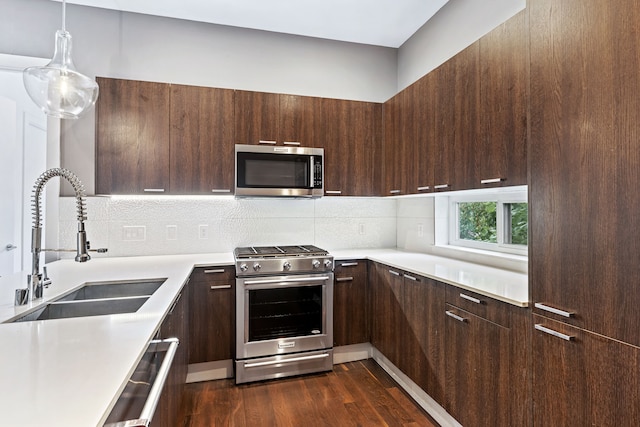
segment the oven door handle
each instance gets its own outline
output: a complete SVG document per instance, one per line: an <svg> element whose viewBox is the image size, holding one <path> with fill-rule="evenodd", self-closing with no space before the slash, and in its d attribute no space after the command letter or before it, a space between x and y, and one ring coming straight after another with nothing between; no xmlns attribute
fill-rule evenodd
<svg viewBox="0 0 640 427"><path fill-rule="evenodd" d="M284 284L289 283L312 282L318 282L330 280L330 276L314 276L312 277L293 278L279 279L252 280L244 281L244 285L256 285L277 284L282 283Z"/></svg>
<svg viewBox="0 0 640 427"><path fill-rule="evenodd" d="M309 360L319 359L329 357L328 353L323 354L315 355L298 357L280 360L262 362L246 363L244 365L245 368L249 368L274 365L280 364L297 362Z"/></svg>

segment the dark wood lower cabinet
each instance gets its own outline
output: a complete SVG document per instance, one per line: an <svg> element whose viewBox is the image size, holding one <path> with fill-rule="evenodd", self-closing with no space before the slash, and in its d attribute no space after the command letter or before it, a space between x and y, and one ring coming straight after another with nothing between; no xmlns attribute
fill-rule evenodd
<svg viewBox="0 0 640 427"><path fill-rule="evenodd" d="M195 268L190 278L191 304L189 327L190 335L189 363L199 363L220 360L232 359L234 354L235 336L235 272L234 267L201 267Z"/></svg>
<svg viewBox="0 0 640 427"><path fill-rule="evenodd" d="M371 291L371 344L396 366L400 367L402 350L400 344L400 337L403 331L402 294L403 280L401 270L395 269L382 264L374 263L369 270L369 276Z"/></svg>
<svg viewBox="0 0 640 427"><path fill-rule="evenodd" d="M367 260L347 260L345 261L336 261L334 272L335 277L334 290L333 323L334 346L341 346L369 342L369 333L367 319Z"/></svg>
<svg viewBox="0 0 640 427"><path fill-rule="evenodd" d="M534 330L533 341L534 369L533 395L535 408L534 415L534 426L636 426L640 424L640 348L633 346L538 315L533 315L535 324L547 330Z"/></svg>

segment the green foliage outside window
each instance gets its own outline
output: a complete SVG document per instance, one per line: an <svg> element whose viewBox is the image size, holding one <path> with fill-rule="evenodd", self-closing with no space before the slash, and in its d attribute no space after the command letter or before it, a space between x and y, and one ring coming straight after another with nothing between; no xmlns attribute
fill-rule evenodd
<svg viewBox="0 0 640 427"><path fill-rule="evenodd" d="M528 203L511 203L509 206L511 226L511 242L509 243L520 245L528 245Z"/></svg>
<svg viewBox="0 0 640 427"><path fill-rule="evenodd" d="M466 202L464 203L458 203L459 225L460 239L468 240L491 243L497 243L497 202Z"/></svg>

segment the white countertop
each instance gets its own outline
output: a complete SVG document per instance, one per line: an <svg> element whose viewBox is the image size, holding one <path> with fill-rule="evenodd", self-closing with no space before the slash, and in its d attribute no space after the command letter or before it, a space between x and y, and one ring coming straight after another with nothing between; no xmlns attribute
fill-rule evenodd
<svg viewBox="0 0 640 427"><path fill-rule="evenodd" d="M234 261L232 253L94 259L82 264L67 260L47 264L52 283L43 299L29 306L13 307L14 289L26 287L26 272L0 278L0 323L9 320L87 282L136 279L167 278L165 282L136 313L66 319L0 324L0 425L15 426L97 426L102 424L156 331L194 266L232 265ZM420 275L432 278L519 306L528 306L527 275L434 256L390 250L357 249L330 251L336 259L369 259Z"/></svg>

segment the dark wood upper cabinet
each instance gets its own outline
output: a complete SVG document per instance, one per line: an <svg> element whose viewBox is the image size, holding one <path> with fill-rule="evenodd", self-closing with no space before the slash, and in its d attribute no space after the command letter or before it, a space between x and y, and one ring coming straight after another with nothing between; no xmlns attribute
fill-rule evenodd
<svg viewBox="0 0 640 427"><path fill-rule="evenodd" d="M320 124L323 98L281 94L279 97L279 121L278 144L308 147L323 147L324 137L324 127Z"/></svg>
<svg viewBox="0 0 640 427"><path fill-rule="evenodd" d="M170 107L170 93L168 84L103 78L97 77L97 81L100 88L100 96L96 105L96 194L143 194L168 191L169 185L170 147L169 138Z"/></svg>
<svg viewBox="0 0 640 427"><path fill-rule="evenodd" d="M437 108L435 101L435 96L437 88L436 84L437 82L434 74L429 73L418 81L412 87L415 92L414 98L415 106L415 114L413 118L415 125L415 152L413 157L413 161L415 165L415 182L416 188L411 189L411 193L428 193L434 191L434 158L437 147L435 128L436 124Z"/></svg>
<svg viewBox="0 0 640 427"><path fill-rule="evenodd" d="M280 98L279 94L245 91L236 91L235 98L235 142L238 144L251 144L256 145L263 141L273 141L278 142L279 130Z"/></svg>
<svg viewBox="0 0 640 427"><path fill-rule="evenodd" d="M640 46L636 32L640 18L640 3L630 0L612 3L593 0L531 0L529 4L531 33L531 137L529 149L530 163L530 283L533 302L571 313L570 317L559 316L536 308L536 312L633 345L640 345L637 327L640 323L640 295L636 281L640 274L640 241L637 231L640 227L640 152L638 118L640 114Z"/></svg>
<svg viewBox="0 0 640 427"><path fill-rule="evenodd" d="M171 143L170 170L170 190L172 194L233 194L234 182L234 90L178 85L171 85L170 139Z"/></svg>
<svg viewBox="0 0 640 427"><path fill-rule="evenodd" d="M480 188L508 185L527 185L527 127L529 71L528 16L527 11L522 11L483 37L479 41L480 74L479 122L480 134L473 154L478 157L476 174L473 187Z"/></svg>
<svg viewBox="0 0 640 427"><path fill-rule="evenodd" d="M316 146L324 148L325 174L325 194L330 195L375 196L380 194L382 171L381 161L382 153L382 104L334 99L321 99L321 112L317 117L317 133Z"/></svg>

